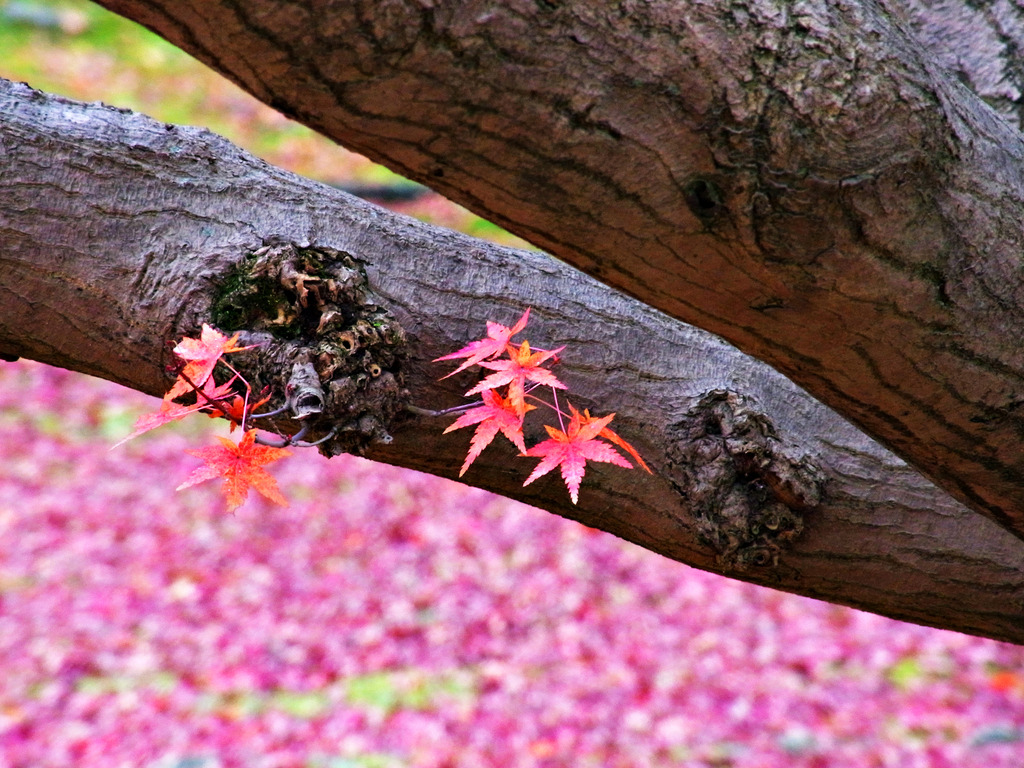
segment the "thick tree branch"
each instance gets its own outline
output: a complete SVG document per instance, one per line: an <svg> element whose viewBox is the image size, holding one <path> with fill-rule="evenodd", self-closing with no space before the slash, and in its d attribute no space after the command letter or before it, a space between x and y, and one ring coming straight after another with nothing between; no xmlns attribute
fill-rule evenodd
<svg viewBox="0 0 1024 768"><path fill-rule="evenodd" d="M102 0L102 4L157 31L285 113L452 198L608 283L672 315L715 332L779 369L899 453L965 502L1024 538L1024 352L1017 341L1024 323L1024 296L1016 266L1024 246L1024 147L1021 137L956 80L934 66L901 22L874 0L780 4L759 0L531 3L476 0L439 4L323 1L313 6L275 0Z"/></svg>
<svg viewBox="0 0 1024 768"><path fill-rule="evenodd" d="M1020 56L1024 45L1024 8L1011 0L997 0L985 3L937 2L933 0L904 0L896 5L903 7L915 35L929 55L942 67L966 84L1007 120L1019 129L1024 123L1024 59Z"/></svg>
<svg viewBox="0 0 1024 768"><path fill-rule="evenodd" d="M361 265L380 306L404 327L410 344L402 376L414 403L432 409L457 404L472 378L436 379L445 369L428 361L478 335L485 319L509 322L532 305L531 339L544 346L570 344L558 371L582 406L617 412L616 428L642 451L656 475L598 466L588 473L577 509L556 477L521 488L530 464L505 447L487 449L467 475L466 481L598 527L682 562L763 584L922 623L1024 643L1024 545L1009 533L960 505L775 372L715 338L666 317L541 254L500 248L383 211L320 185L269 167L206 131L166 125L110 107L79 104L3 82L0 95L0 354L19 354L98 375L156 395L167 387L167 343L210 319L213 303L236 266L269 242L352 255ZM440 433L448 421L410 416L387 425L394 441L369 446L369 457L450 477L457 471L468 438Z"/></svg>

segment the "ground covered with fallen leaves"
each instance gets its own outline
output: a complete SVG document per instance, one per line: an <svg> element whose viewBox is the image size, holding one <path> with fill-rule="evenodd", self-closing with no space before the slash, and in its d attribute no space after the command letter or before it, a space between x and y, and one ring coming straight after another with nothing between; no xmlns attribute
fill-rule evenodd
<svg viewBox="0 0 1024 768"><path fill-rule="evenodd" d="M701 573L572 522L447 481L346 456L328 460L300 450L275 471L292 505L285 509L255 497L229 515L215 483L173 491L199 462L184 452L220 426L198 417L109 450L156 401L107 383L30 362L0 363L0 675L0 768L87 766L157 768L320 768L634 766L1017 768L1024 762L1024 648L898 622Z"/></svg>

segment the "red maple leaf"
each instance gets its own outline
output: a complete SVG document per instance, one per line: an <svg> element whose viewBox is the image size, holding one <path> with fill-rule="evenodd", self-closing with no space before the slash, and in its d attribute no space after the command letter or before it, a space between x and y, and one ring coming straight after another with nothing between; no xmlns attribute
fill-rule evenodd
<svg viewBox="0 0 1024 768"><path fill-rule="evenodd" d="M508 384L508 398L520 416L525 415L525 383L529 381L559 389L567 389L549 370L539 367L543 362L560 352L564 347L554 350L532 353L528 341L524 341L517 349L512 345L508 345L509 359L479 362L481 366L497 372L486 377L475 387L465 394L470 396Z"/></svg>
<svg viewBox="0 0 1024 768"><path fill-rule="evenodd" d="M490 443L499 431L507 437L522 452L526 451L522 427L523 421L522 417L511 403L493 390L482 391L483 404L466 412L445 430L444 434L473 424L477 424L466 459L459 473L460 478L473 462ZM530 410L536 407L528 404L525 410Z"/></svg>
<svg viewBox="0 0 1024 768"><path fill-rule="evenodd" d="M210 418L224 418L230 421L230 431L233 432L236 426L243 425L247 418L271 399L270 394L253 403L247 401L241 396L234 393L231 398L222 398L215 407L211 406L205 411Z"/></svg>
<svg viewBox="0 0 1024 768"><path fill-rule="evenodd" d="M154 413L143 414L136 421L133 432L112 446L111 450L130 440L165 424L182 419L192 413L214 408L210 403L220 401L234 394L232 388L233 380L217 387L212 379L208 379L203 388L205 396L197 396L197 401L190 405L182 405L166 399L162 400L160 410Z"/></svg>
<svg viewBox="0 0 1024 768"><path fill-rule="evenodd" d="M474 341L456 352L437 358L434 362L463 357L467 358L458 368L442 378L447 378L475 364L504 353L512 337L524 329L527 324L530 308L527 308L519 320L510 328L500 324L487 321L487 338Z"/></svg>
<svg viewBox="0 0 1024 768"><path fill-rule="evenodd" d="M614 414L583 424L581 415L574 410L566 433L544 424L550 438L527 450L525 456L542 457L541 461L524 483L524 487L559 466L573 503L577 504L579 487L585 473L586 460L612 463L627 468L632 468L631 464L608 444L597 440L599 434L613 418Z"/></svg>
<svg viewBox="0 0 1024 768"><path fill-rule="evenodd" d="M650 474L654 474L633 446L622 438L608 427L604 427L598 434L599 437L603 438L625 450L637 463L640 466ZM569 404L571 413L580 417L580 423L582 427L598 420L589 414L589 410L586 408L581 416L573 406Z"/></svg>
<svg viewBox="0 0 1024 768"><path fill-rule="evenodd" d="M224 477L223 491L226 498L228 511L232 511L243 503L251 487L275 503L287 506L288 502L281 493L274 478L264 469L264 465L290 455L290 450L255 444L255 431L247 431L237 445L228 438L218 437L219 445L193 450L186 452L203 460L206 464L196 469L176 490L181 490L213 478Z"/></svg>
<svg viewBox="0 0 1024 768"><path fill-rule="evenodd" d="M180 359L186 361L186 365L172 387L164 396L164 400L172 400L203 385L210 376L217 363L224 354L240 351L251 348L237 346L238 333L229 338L207 324L203 324L200 339L186 337L172 350Z"/></svg>

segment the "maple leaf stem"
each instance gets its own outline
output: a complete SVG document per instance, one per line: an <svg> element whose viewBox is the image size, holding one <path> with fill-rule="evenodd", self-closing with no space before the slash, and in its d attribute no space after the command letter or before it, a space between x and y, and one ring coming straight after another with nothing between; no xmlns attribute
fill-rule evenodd
<svg viewBox="0 0 1024 768"><path fill-rule="evenodd" d="M246 431L246 422L249 415L249 399L251 392L251 388L247 381L243 380L246 386L246 391L243 400L243 407L241 425L242 430Z"/></svg>
<svg viewBox="0 0 1024 768"><path fill-rule="evenodd" d="M535 389L544 386L540 384L533 384L525 390L525 397L530 399L556 412L560 418L560 423L562 418L569 418L569 414L566 413L557 406L557 397L555 404L549 402L538 396L531 394Z"/></svg>
<svg viewBox="0 0 1024 768"><path fill-rule="evenodd" d="M218 362L226 367L234 375L231 381L240 380L245 388L245 394L243 400L243 406L242 417L239 426L246 431L246 422L249 415L249 403L251 392L251 386L245 377L240 374L236 369L225 360L222 357Z"/></svg>
<svg viewBox="0 0 1024 768"><path fill-rule="evenodd" d="M546 353L552 350L546 348L536 347L531 342L530 348L533 352ZM523 345L520 343L516 344L516 343L511 342L507 345L517 351Z"/></svg>
<svg viewBox="0 0 1024 768"><path fill-rule="evenodd" d="M565 426L563 418L563 413L558 405L557 391L553 386L551 389L553 397L554 403L554 409L558 415L559 425L562 432L565 432Z"/></svg>

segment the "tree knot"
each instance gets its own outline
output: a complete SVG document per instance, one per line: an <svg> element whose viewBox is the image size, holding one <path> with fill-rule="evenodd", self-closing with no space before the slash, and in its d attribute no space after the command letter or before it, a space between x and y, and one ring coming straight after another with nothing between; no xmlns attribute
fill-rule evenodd
<svg viewBox="0 0 1024 768"><path fill-rule="evenodd" d="M395 415L402 410L409 394L402 386L401 365L406 356L406 338L403 329L371 292L360 264L351 254L324 247L304 247L292 243L270 242L245 257L222 285L212 311L214 324L224 332L241 331L242 343L259 345L233 358L255 389L267 388L288 414L276 423L280 429L294 431L300 421L308 442L324 439L320 451L329 456L344 452L362 453L369 444L391 442L387 429Z"/></svg>
<svg viewBox="0 0 1024 768"><path fill-rule="evenodd" d="M755 567L777 566L780 554L803 531L804 515L820 504L825 474L808 458L791 456L780 441L770 420L746 397L733 392L716 390L706 394L680 421L670 427L669 477L694 514L698 537L717 552L719 564L740 570Z"/></svg>

